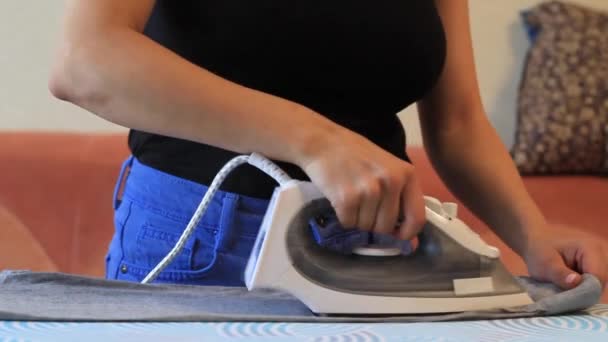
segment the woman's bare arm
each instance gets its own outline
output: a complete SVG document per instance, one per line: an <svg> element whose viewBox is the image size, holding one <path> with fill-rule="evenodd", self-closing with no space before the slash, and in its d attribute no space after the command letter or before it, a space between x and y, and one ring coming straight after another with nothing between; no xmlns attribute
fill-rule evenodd
<svg viewBox="0 0 608 342"><path fill-rule="evenodd" d="M146 37L141 33L154 5L154 0L125 1L121 0L69 0L63 37L50 82L50 89L57 97L71 102L111 122L139 130L201 142L241 153L262 152L270 157L297 163L312 149L322 146L339 127L315 112L301 105L233 83L191 63Z"/></svg>
<svg viewBox="0 0 608 342"><path fill-rule="evenodd" d="M544 225L545 219L528 193L520 176L507 150L489 121L482 105L474 63L473 52L468 16L468 4L466 0L435 0L446 29L447 43L447 58L443 73L438 83L425 99L418 104L423 135L424 144L431 160L448 187L477 215L483 220L511 247L520 254L525 248L531 230Z"/></svg>

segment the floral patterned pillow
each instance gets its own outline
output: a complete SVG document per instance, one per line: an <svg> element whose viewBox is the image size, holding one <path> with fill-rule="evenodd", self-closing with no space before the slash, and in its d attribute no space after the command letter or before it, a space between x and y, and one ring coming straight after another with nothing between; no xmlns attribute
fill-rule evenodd
<svg viewBox="0 0 608 342"><path fill-rule="evenodd" d="M518 95L516 135L511 154L520 172L524 174L593 174L608 173L608 14L594 9L559 1L547 1L525 12L523 16L532 44L528 53Z"/></svg>

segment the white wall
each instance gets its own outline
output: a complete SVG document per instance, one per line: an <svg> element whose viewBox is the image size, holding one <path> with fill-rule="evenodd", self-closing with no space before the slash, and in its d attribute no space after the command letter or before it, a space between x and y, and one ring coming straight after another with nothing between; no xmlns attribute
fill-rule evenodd
<svg viewBox="0 0 608 342"><path fill-rule="evenodd" d="M0 62L0 129L31 129L97 131L114 131L123 129L75 107L52 98L47 89L47 80L52 54L60 29L63 1L51 0L1 0L0 5ZM472 28L478 75L485 106L489 116L506 144L511 145L513 138L516 94L528 41L522 28L519 13L522 9L537 4L542 0L470 0ZM408 143L413 144L421 143L416 111L412 106L400 114L408 132ZM593 7L608 10L608 0L570 0Z"/></svg>
<svg viewBox="0 0 608 342"><path fill-rule="evenodd" d="M110 131L123 129L69 104L57 100L50 95L47 86L47 82L50 64L60 29L60 21L63 9L63 0L0 0L0 129L16 130L20 129L49 130Z"/></svg>

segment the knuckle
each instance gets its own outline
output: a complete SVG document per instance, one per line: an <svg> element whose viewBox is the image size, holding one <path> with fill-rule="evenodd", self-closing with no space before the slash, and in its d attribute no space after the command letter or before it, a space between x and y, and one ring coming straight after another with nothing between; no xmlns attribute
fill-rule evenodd
<svg viewBox="0 0 608 342"><path fill-rule="evenodd" d="M336 205L341 208L345 208L346 209L351 208L356 205L359 201L360 196L359 192L354 190L350 188L345 188L340 191L337 197L336 201Z"/></svg>
<svg viewBox="0 0 608 342"><path fill-rule="evenodd" d="M415 172L414 167L408 164L406 164L406 166L404 169L403 174L403 178L405 182L409 182L415 179Z"/></svg>
<svg viewBox="0 0 608 342"><path fill-rule="evenodd" d="M375 198L380 197L382 190L381 184L380 183L378 179L373 179L366 183L364 193L366 196Z"/></svg>
<svg viewBox="0 0 608 342"><path fill-rule="evenodd" d="M391 168L387 167L381 167L375 170L375 174L379 179L383 180L387 180L394 176L394 172Z"/></svg>
<svg viewBox="0 0 608 342"><path fill-rule="evenodd" d="M399 184L403 182L403 177L401 177L400 172L396 170L392 169L382 169L379 174L378 176L380 181L388 186L394 186Z"/></svg>

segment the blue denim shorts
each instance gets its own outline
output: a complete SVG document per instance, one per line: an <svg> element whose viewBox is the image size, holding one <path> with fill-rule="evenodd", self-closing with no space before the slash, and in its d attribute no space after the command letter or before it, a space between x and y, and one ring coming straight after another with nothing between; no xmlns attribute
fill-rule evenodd
<svg viewBox="0 0 608 342"><path fill-rule="evenodd" d="M113 199L115 231L106 258L106 278L125 281L140 282L172 249L187 225L207 190L206 186L168 174L142 164L135 157L129 157L123 164L116 186ZM201 285L244 286L244 271L264 216L269 204L268 200L249 197L229 192L218 191L192 235L180 253L153 282ZM394 239L380 236L357 230L343 229L334 213L329 213L320 221L318 216L309 219L309 228L312 236L319 245L339 253L350 253L354 247L366 244L373 240L377 244L395 244ZM409 244L402 244L402 250L406 253L410 251Z"/></svg>
<svg viewBox="0 0 608 342"><path fill-rule="evenodd" d="M110 244L106 259L106 278L110 279L140 282L165 256L175 245L207 190L206 186L167 174L142 164L135 157L130 157L124 163L116 186L114 198L114 218L115 232ZM207 285L244 286L243 273L268 204L267 200L248 197L226 192L218 191L194 232L174 261L153 282ZM119 200L118 192L123 192Z"/></svg>

